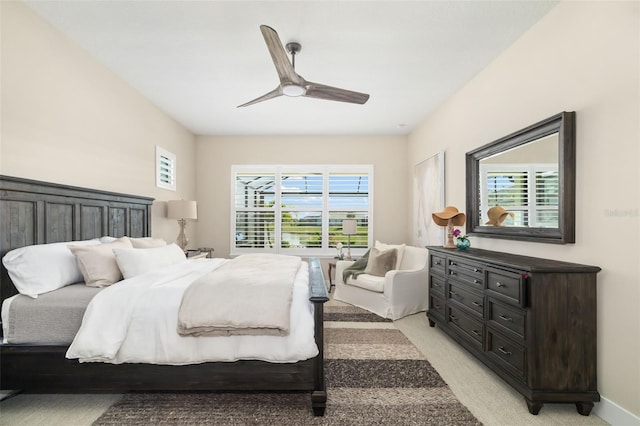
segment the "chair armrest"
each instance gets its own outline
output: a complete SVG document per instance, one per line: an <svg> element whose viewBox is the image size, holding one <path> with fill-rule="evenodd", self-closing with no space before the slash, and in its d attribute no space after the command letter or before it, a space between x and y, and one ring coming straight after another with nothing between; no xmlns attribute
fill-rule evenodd
<svg viewBox="0 0 640 426"><path fill-rule="evenodd" d="M338 260L336 263L335 274L335 280L336 284L344 284L343 277L343 273L346 268L352 265L355 261Z"/></svg>
<svg viewBox="0 0 640 426"><path fill-rule="evenodd" d="M385 274L385 281L384 290L385 294L392 294L394 290L394 287L405 287L428 288L428 270L425 264L424 268L409 270L394 270L390 271Z"/></svg>

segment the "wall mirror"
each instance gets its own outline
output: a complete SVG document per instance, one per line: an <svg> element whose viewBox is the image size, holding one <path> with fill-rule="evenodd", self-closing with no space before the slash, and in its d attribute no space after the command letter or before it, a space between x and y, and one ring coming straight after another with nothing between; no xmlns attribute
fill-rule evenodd
<svg viewBox="0 0 640 426"><path fill-rule="evenodd" d="M575 242L575 112L563 112L483 146L466 154L466 186L467 233L485 237L512 239L565 244Z"/></svg>

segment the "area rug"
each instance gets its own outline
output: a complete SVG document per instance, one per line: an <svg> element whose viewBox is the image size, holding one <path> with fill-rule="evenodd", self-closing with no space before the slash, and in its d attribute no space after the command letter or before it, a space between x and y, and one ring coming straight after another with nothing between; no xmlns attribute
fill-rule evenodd
<svg viewBox="0 0 640 426"><path fill-rule="evenodd" d="M314 417L310 407L310 395L306 393L139 393L127 394L103 414L93 425L348 425L478 425L482 424L457 399L443 380L419 351L391 322L358 308L330 303L325 306L325 368L328 397L325 417Z"/></svg>

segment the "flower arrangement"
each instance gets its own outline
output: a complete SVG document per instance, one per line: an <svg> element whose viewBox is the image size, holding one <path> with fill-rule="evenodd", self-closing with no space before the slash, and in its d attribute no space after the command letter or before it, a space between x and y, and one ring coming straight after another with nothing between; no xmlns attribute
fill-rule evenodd
<svg viewBox="0 0 640 426"><path fill-rule="evenodd" d="M342 260L344 260L343 248L343 244L340 242L338 242L335 247L337 251L337 256L335 256L335 259Z"/></svg>
<svg viewBox="0 0 640 426"><path fill-rule="evenodd" d="M459 229L455 229L452 234L456 239L456 247L460 250L465 250L469 248L470 246L470 242L467 235L462 235L462 233Z"/></svg>

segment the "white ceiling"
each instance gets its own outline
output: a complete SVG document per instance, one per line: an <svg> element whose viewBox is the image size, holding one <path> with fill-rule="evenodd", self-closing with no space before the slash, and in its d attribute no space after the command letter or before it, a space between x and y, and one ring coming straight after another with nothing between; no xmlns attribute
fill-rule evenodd
<svg viewBox="0 0 640 426"><path fill-rule="evenodd" d="M27 1L29 6L160 108L198 135L333 134L386 135L407 134L441 103L457 91L556 5L556 1L180 1ZM306 98L281 97L245 108L235 107L275 88L279 81L258 26L265 23L278 31L282 42L299 41L303 49L296 59L296 71L307 80L371 94L370 100L364 106Z"/></svg>

